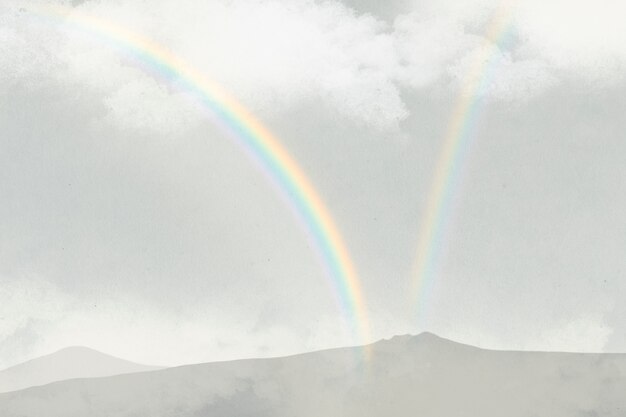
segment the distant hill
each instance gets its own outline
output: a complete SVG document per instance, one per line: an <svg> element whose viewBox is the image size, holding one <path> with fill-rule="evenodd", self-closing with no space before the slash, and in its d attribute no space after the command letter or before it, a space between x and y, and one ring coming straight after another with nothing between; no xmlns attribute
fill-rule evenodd
<svg viewBox="0 0 626 417"><path fill-rule="evenodd" d="M254 359L184 366L155 371L100 378L65 381L0 395L0 415L4 417L100 417L132 416L137 417L198 417L202 416L237 417L253 416L258 417L358 417L415 417L626 417L626 355L490 351L452 342L430 334L416 336L399 336L369 346L369 360L364 361L362 348L341 348L273 359Z"/></svg>
<svg viewBox="0 0 626 417"><path fill-rule="evenodd" d="M0 372L0 393L18 390L26 388L74 378L84 378L99 377L161 369L157 367L141 365L107 355L85 347L69 347L48 355L11 367Z"/></svg>

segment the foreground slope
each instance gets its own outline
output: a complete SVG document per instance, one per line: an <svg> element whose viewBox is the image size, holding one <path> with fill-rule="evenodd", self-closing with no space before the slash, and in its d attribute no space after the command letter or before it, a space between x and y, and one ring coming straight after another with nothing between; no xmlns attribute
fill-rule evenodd
<svg viewBox="0 0 626 417"><path fill-rule="evenodd" d="M578 354L488 351L451 342L429 334L417 336L403 336L371 345L369 362L362 363L359 348L343 348L281 358L236 361L185 366L157 371L102 378L67 381L0 395L0 415L7 417L20 416L136 416L198 416L273 416L334 416L525 417L538 416L561 417L626 416L626 355L608 354Z"/></svg>
<svg viewBox="0 0 626 417"><path fill-rule="evenodd" d="M149 366L141 365L107 355L85 347L69 347L48 355L11 367L0 372L0 393L18 390L26 388L74 378L104 377L120 374L133 373L151 370L160 368Z"/></svg>

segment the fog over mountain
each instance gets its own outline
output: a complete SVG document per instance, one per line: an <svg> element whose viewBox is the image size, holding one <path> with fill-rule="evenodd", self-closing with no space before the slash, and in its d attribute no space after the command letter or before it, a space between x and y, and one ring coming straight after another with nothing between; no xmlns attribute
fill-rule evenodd
<svg viewBox="0 0 626 417"><path fill-rule="evenodd" d="M7 417L133 416L138 417L174 416L181 417L204 416L419 416L442 417L472 416L489 417L519 417L538 416L561 417L623 417L626 411L626 354L592 354L492 351L453 342L428 333L417 336L400 336L378 342L365 349L358 347L333 349L286 357L200 364L110 377L72 380L0 395L0 415ZM364 353L371 360L362 361Z"/></svg>
<svg viewBox="0 0 626 417"><path fill-rule="evenodd" d="M25 362L0 371L0 392L14 391L25 388L73 378L83 378L100 377L159 369L159 367L142 365L113 357L85 347L69 347L54 353Z"/></svg>

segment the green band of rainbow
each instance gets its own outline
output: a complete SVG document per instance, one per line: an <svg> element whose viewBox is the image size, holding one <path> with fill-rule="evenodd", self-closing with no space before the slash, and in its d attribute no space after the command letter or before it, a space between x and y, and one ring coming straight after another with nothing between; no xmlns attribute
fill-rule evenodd
<svg viewBox="0 0 626 417"><path fill-rule="evenodd" d="M364 297L355 268L340 232L319 194L294 159L271 132L243 106L216 83L163 47L148 39L110 22L64 7L50 7L33 12L40 18L52 18L74 28L96 36L131 55L166 77L173 79L191 93L227 127L231 135L247 154L252 155L260 164L264 171L278 187L300 219L306 232L323 260L324 266L332 281L333 290L350 322L359 343L369 341L369 330Z"/></svg>
<svg viewBox="0 0 626 417"><path fill-rule="evenodd" d="M511 29L512 1L501 4L489 23L485 36L485 43L477 55L470 69L452 113L444 136L442 149L436 166L427 200L426 210L422 218L411 290L410 305L412 312L416 315L419 326L423 328L425 308L426 296L432 293L436 274L436 265L444 244L445 227L450 218L453 196L456 194L461 168L475 134L475 129L483 103L482 98L498 61L498 47L507 37Z"/></svg>

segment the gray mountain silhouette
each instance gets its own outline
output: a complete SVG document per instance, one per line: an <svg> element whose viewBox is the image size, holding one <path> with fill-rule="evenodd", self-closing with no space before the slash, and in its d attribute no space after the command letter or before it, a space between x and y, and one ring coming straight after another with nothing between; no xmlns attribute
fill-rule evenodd
<svg viewBox="0 0 626 417"><path fill-rule="evenodd" d="M4 417L35 417L129 416L142 417L259 416L286 417L329 416L366 417L370 416L487 417L581 417L586 416L623 417L626 413L626 355L491 351L457 343L429 334L399 336L369 345L366 349L355 347L334 349L278 358L243 360L183 366L154 371L108 377L65 381L0 395L0 414Z"/></svg>
<svg viewBox="0 0 626 417"><path fill-rule="evenodd" d="M54 353L34 359L0 371L0 392L7 392L74 378L80 378L101 377L152 370L162 368L142 365L104 354L95 350L84 347L69 347Z"/></svg>

